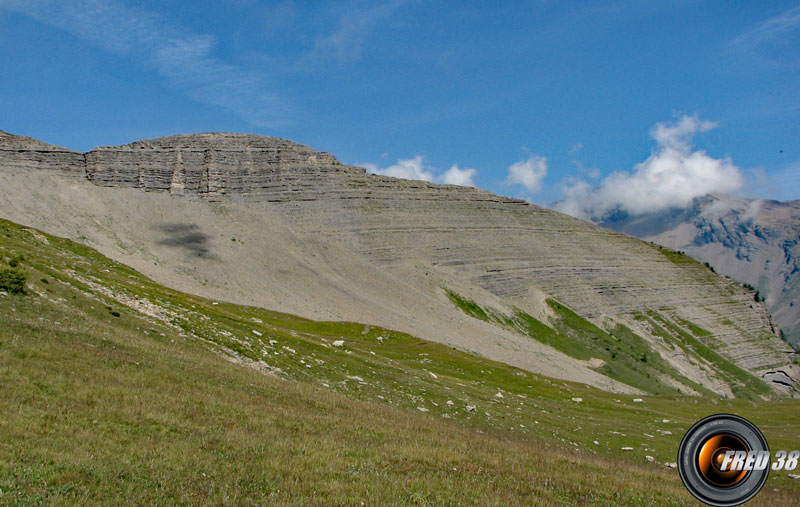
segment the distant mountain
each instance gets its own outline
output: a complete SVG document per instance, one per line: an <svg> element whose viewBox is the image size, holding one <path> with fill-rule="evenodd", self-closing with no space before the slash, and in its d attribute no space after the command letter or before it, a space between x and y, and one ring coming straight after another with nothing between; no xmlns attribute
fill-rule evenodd
<svg viewBox="0 0 800 507"><path fill-rule="evenodd" d="M785 339L796 348L800 347L800 201L755 200L718 195L708 195L695 199L691 207L632 217L624 212L616 212L597 222L601 226L620 231L677 250L683 251L700 261L709 263L715 270L740 282L753 286L764 300Z"/></svg>

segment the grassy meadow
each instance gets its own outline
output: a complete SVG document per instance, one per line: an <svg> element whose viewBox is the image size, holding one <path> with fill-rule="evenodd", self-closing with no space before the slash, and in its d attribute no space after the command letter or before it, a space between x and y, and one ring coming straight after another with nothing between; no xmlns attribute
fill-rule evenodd
<svg viewBox="0 0 800 507"><path fill-rule="evenodd" d="M0 295L0 505L78 504L499 505L696 505L672 467L682 435L699 417L728 411L748 417L763 430L772 449L800 449L800 400L723 399L663 393L641 399L542 377L398 332L354 323L324 322L191 296L159 285L131 269L77 244L0 220L0 269L25 276L24 293ZM800 503L800 482L775 471L752 505L795 505ZM621 354L619 374L639 379L640 344ZM543 330L519 315L510 325L526 326L530 333L546 332L557 347L575 327ZM672 337L677 334L655 315L645 315ZM461 300L479 319L492 314ZM701 341L701 329L681 338ZM563 321L576 318L565 307Z"/></svg>

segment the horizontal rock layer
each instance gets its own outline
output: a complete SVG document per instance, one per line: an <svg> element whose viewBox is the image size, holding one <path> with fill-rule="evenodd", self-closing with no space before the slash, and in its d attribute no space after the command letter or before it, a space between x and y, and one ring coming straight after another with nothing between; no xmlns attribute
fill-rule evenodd
<svg viewBox="0 0 800 507"><path fill-rule="evenodd" d="M86 173L89 180L99 185L134 187L150 191L167 191L175 193L223 194L228 193L261 193L276 187L294 188L311 182L324 173L343 171L344 167L332 156L286 140L250 135L210 134L182 135L137 142L125 146L97 148L86 154Z"/></svg>
<svg viewBox="0 0 800 507"><path fill-rule="evenodd" d="M85 158L83 154L73 152L67 149L47 144L31 138L16 136L0 130L0 163L3 167L27 170L47 170L82 178L85 173Z"/></svg>

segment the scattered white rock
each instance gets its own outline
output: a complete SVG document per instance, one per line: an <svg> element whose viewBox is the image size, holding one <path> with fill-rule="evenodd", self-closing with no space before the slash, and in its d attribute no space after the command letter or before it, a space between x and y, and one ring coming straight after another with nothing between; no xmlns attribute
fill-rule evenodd
<svg viewBox="0 0 800 507"><path fill-rule="evenodd" d="M571 401L578 403L580 403L584 400L582 398L578 397L575 397L571 398Z"/></svg>
<svg viewBox="0 0 800 507"><path fill-rule="evenodd" d="M430 376L434 379L438 379L438 376L432 372L428 372Z"/></svg>
<svg viewBox="0 0 800 507"><path fill-rule="evenodd" d="M342 340L337 340L332 343L332 345L335 347L343 347L344 345L344 341Z"/></svg>
<svg viewBox="0 0 800 507"><path fill-rule="evenodd" d="M800 480L800 475L792 474L787 474L787 477L792 479L799 480Z"/></svg>
<svg viewBox="0 0 800 507"><path fill-rule="evenodd" d="M377 339L379 342L383 342L384 338L383 336L378 336Z"/></svg>
<svg viewBox="0 0 800 507"><path fill-rule="evenodd" d="M621 450L626 451L631 451L634 449L631 447L622 447Z"/></svg>
<svg viewBox="0 0 800 507"><path fill-rule="evenodd" d="M272 345L274 345L278 343L276 340L271 340L273 339L269 340L269 344Z"/></svg>
<svg viewBox="0 0 800 507"><path fill-rule="evenodd" d="M663 419L661 422L665 424L670 423L670 420L668 419Z"/></svg>
<svg viewBox="0 0 800 507"><path fill-rule="evenodd" d="M672 462L670 463L665 463L665 466L669 468L673 469L677 468L677 463Z"/></svg>
<svg viewBox="0 0 800 507"><path fill-rule="evenodd" d="M264 335L260 332L256 330L252 330L253 331L251 332L257 336L262 336Z"/></svg>
<svg viewBox="0 0 800 507"><path fill-rule="evenodd" d="M635 403L643 403L644 401L644 400L640 398L636 398L632 400Z"/></svg>
<svg viewBox="0 0 800 507"><path fill-rule="evenodd" d="M421 412L428 412L429 410L427 408L423 407L417 407L417 411L418 410Z"/></svg>
<svg viewBox="0 0 800 507"><path fill-rule="evenodd" d="M654 436L646 433L643 433L643 435L647 437L653 439L651 438L655 438Z"/></svg>
<svg viewBox="0 0 800 507"><path fill-rule="evenodd" d="M500 392L499 392L495 394L494 397L500 399L504 398L503 394Z"/></svg>
<svg viewBox="0 0 800 507"><path fill-rule="evenodd" d="M215 306L219 304L218 302L212 302L211 304Z"/></svg>
<svg viewBox="0 0 800 507"><path fill-rule="evenodd" d="M451 418L449 414L445 413L442 417L446 419L450 419Z"/></svg>
<svg viewBox="0 0 800 507"><path fill-rule="evenodd" d="M289 347L285 346L284 346L281 348L293 354L297 353L296 352L295 350Z"/></svg>
<svg viewBox="0 0 800 507"><path fill-rule="evenodd" d="M647 455L646 454L645 459L650 462L654 462L655 460L655 458L653 456Z"/></svg>
<svg viewBox="0 0 800 507"><path fill-rule="evenodd" d="M465 408L466 411L469 412L474 412L476 411L476 407L472 405L467 405Z"/></svg>
<svg viewBox="0 0 800 507"><path fill-rule="evenodd" d="M594 443L592 444L596 445L600 445L600 442L596 440L592 442Z"/></svg>
<svg viewBox="0 0 800 507"><path fill-rule="evenodd" d="M360 382L364 382L364 379L358 376L349 376L346 378Z"/></svg>
<svg viewBox="0 0 800 507"><path fill-rule="evenodd" d="M451 400L447 400L446 404L448 405L446 406L452 407L454 404L455 403Z"/></svg>
<svg viewBox="0 0 800 507"><path fill-rule="evenodd" d="M263 324L263 321L257 318L251 318L250 320L255 323Z"/></svg>

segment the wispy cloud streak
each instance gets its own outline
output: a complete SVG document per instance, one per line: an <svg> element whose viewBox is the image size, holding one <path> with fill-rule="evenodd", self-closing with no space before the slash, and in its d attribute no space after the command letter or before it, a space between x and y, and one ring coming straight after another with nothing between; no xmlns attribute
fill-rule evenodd
<svg viewBox="0 0 800 507"><path fill-rule="evenodd" d="M782 13L774 17L756 24L735 39L735 44L740 45L756 45L763 42L777 39L794 30L800 27L800 5Z"/></svg>
<svg viewBox="0 0 800 507"><path fill-rule="evenodd" d="M347 63L361 59L363 47L366 38L375 24L392 15L394 11L408 2L408 0L397 0L374 5L369 8L351 9L340 16L338 27L328 35L318 38L309 56L312 60L333 59L341 63Z"/></svg>
<svg viewBox="0 0 800 507"><path fill-rule="evenodd" d="M798 43L798 33L800 33L800 5L787 10L774 17L755 24L733 40L732 47L736 50L770 64L798 64L797 53L794 49Z"/></svg>
<svg viewBox="0 0 800 507"><path fill-rule="evenodd" d="M263 74L246 70L212 56L217 41L213 36L191 32L154 13L128 6L117 0L0 0L0 8L28 16L41 23L62 29L106 51L128 57L145 67L155 69L172 86L186 93L194 99L206 104L220 107L257 126L270 127L282 123L287 112L285 104L271 90L269 82Z"/></svg>

